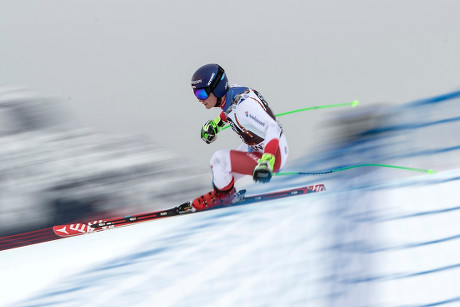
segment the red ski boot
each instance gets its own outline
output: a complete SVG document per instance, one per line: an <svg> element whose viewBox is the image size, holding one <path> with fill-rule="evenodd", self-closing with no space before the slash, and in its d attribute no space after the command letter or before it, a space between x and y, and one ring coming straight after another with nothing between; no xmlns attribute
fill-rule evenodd
<svg viewBox="0 0 460 307"><path fill-rule="evenodd" d="M195 199L192 203L192 205L197 211L211 208L216 206L227 205L232 203L236 191L234 187L232 182L230 188L224 191L217 189L216 187L211 191Z"/></svg>

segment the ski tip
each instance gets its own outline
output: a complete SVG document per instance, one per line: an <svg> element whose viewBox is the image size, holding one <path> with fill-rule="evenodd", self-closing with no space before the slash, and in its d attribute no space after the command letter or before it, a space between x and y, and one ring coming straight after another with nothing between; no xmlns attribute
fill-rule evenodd
<svg viewBox="0 0 460 307"><path fill-rule="evenodd" d="M68 226L66 225L58 225L60 226L55 226L53 227L53 231L56 235L61 236L69 236L69 233L67 229Z"/></svg>
<svg viewBox="0 0 460 307"><path fill-rule="evenodd" d="M351 107L356 107L360 102L357 100L355 100L351 103Z"/></svg>
<svg viewBox="0 0 460 307"><path fill-rule="evenodd" d="M53 226L53 231L57 236L64 237L68 237L80 235L88 233L95 231L90 225L90 223L73 223L75 224L71 224L63 225Z"/></svg>
<svg viewBox="0 0 460 307"><path fill-rule="evenodd" d="M310 186L309 185L308 190L312 192L317 192L326 191L326 188L324 184L317 184L315 185Z"/></svg>

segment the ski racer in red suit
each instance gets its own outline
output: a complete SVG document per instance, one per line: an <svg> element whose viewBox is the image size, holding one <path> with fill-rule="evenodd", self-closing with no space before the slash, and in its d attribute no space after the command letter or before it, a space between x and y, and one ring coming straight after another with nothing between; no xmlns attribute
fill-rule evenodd
<svg viewBox="0 0 460 307"><path fill-rule="evenodd" d="M187 210L195 211L232 203L235 193L234 182L246 175L252 175L254 181L264 183L269 182L274 172L278 172L284 165L288 156L288 144L282 128L262 95L253 89L234 85L229 86L227 77L223 68L216 64L208 64L199 68L192 76L191 85L196 98L208 109L215 107L221 108L222 112L218 118L206 122L201 128L201 138L208 144L214 141L222 127L228 122L232 129L239 135L243 142L236 150L220 150L214 153L210 161L213 177L213 190L195 199Z"/></svg>

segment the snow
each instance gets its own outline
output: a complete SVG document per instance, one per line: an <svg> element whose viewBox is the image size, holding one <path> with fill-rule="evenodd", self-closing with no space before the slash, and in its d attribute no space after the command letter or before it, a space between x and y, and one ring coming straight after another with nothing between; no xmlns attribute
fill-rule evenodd
<svg viewBox="0 0 460 307"><path fill-rule="evenodd" d="M237 305L258 306L404 306L421 305L458 297L460 283L459 238L458 221L460 217L460 206L453 201L458 194L455 181L441 184L369 191L354 191L361 195L361 201L372 207L367 215L336 211L329 205L344 197L345 192L329 191L286 199L153 221L117 229L4 251L0 255L1 289L8 289L0 298L0 306L32 306L43 305L76 306L86 304L100 304L144 306L233 306ZM443 195L434 202L429 197L433 195ZM369 203L374 197L385 201ZM338 219L348 219L339 227ZM336 241L337 231L341 232L340 241ZM446 177L441 173L430 177ZM372 211L381 212L373 218ZM341 228L347 226L355 229Z"/></svg>
<svg viewBox="0 0 460 307"><path fill-rule="evenodd" d="M0 255L0 306L79 306L83 305L142 306L459 306L460 302L460 202L458 186L460 167L456 149L460 124L442 120L460 115L457 96L443 100L434 98L423 104L412 103L379 112L372 127L361 127L362 135L353 130L340 146L321 150L316 161L294 161L285 169L324 169L360 163L383 163L438 170L434 175L395 169L367 167L352 169L331 175L304 177L277 177L268 185L247 185L248 190L254 193L304 184L324 183L328 191L289 198L157 220L97 233L2 251ZM437 103L436 113L430 109L430 103ZM386 130L394 123L405 125ZM415 122L424 125L410 126Z"/></svg>
<svg viewBox="0 0 460 307"><path fill-rule="evenodd" d="M116 301L120 306L129 302L136 304L154 302L173 306L179 304L212 304L217 299L224 303L242 301L265 294L261 284L271 291L293 293L301 291L304 283L298 283L288 288L282 283L273 283L274 280L284 280L303 275L303 270L314 263L316 255L304 255L304 244L315 249L321 249L322 243L313 236L305 237L305 233L315 234L321 231L321 210L320 199L314 196L308 197L317 203L308 210L298 210L305 205L295 200L286 200L282 206L277 202L264 203L262 212L258 205L230 208L224 212L214 211L145 223L141 225L61 240L56 244L42 244L6 251L2 256L2 280L8 280L8 287L18 290L9 292L10 302L5 301L1 305L23 298L25 293L39 295L25 304L53 304L58 302L78 305L90 302L100 304ZM307 281L322 278L313 271L301 277ZM30 271L35 278L24 281L23 276L31 276ZM303 223L308 220L308 226L304 227ZM232 293L240 293L236 298Z"/></svg>

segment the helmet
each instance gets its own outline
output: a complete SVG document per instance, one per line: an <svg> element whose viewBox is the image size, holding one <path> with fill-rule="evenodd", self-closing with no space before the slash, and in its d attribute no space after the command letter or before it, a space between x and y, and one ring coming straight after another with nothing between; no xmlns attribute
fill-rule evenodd
<svg viewBox="0 0 460 307"><path fill-rule="evenodd" d="M207 89L208 94L212 92L217 98L223 97L226 93L228 89L228 80L225 72L223 68L217 64L208 64L199 68L193 75L191 81L191 85L193 89Z"/></svg>

